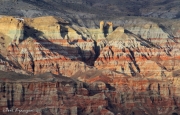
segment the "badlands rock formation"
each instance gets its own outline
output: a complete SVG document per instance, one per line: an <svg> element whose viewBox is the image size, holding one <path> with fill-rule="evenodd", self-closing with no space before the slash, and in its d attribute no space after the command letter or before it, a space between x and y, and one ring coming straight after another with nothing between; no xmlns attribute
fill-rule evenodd
<svg viewBox="0 0 180 115"><path fill-rule="evenodd" d="M2 39L7 36L8 38L9 36L9 38L11 42L14 41L18 44L21 39L22 41L23 37L23 30L24 32L23 24L23 20L22 20L19 18L7 17L3 16L5 17L1 17L0 20L0 24L1 28L0 29L1 35L1 39ZM7 38L7 40L6 43L8 43L9 42Z"/></svg>
<svg viewBox="0 0 180 115"><path fill-rule="evenodd" d="M96 70L92 71L88 71L82 74L82 73L77 76L73 76L73 78L77 78L81 80L85 78L85 82L75 81L69 78L61 76L57 76L50 73L46 73L41 75L35 76L25 76L23 77L14 73L10 74L4 73L5 76L1 76L0 93L1 98L0 103L1 108L0 110L2 114L7 114L20 115L24 114L33 115L49 115L51 114L56 115L60 114L67 115L81 115L85 114L96 115L129 115L133 114L144 115L170 115L179 114L180 99L179 98L180 95L179 90L179 78L172 78L168 79L160 80L141 78L132 78L125 75L120 74L105 70ZM21 112L16 111L16 108L22 109L27 111ZM13 112L6 109L8 108L14 111ZM13 74L16 78L12 78Z"/></svg>
<svg viewBox="0 0 180 115"><path fill-rule="evenodd" d="M114 28L115 23L111 22L101 21L98 29L92 28L81 27L58 17L46 16L47 17L28 18L4 17L0 18L0 47L1 51L0 60L0 114L7 114L52 115L105 115L178 115L180 104L179 78L180 72L180 56L179 52L180 46L179 41L180 29L178 25L178 20L163 22L155 21L151 21L144 19L120 20L126 22ZM22 113L14 112L16 108L30 110L28 113ZM13 31L11 34L11 28ZM11 109L13 111L7 111Z"/></svg>

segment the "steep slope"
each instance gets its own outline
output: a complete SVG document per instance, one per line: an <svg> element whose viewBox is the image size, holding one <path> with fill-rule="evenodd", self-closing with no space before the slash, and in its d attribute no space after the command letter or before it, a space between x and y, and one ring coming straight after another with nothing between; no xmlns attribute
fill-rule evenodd
<svg viewBox="0 0 180 115"><path fill-rule="evenodd" d="M42 17L31 19L27 18L23 19L23 40L19 40L15 42L11 40L11 45L9 45L7 49L8 53L8 59L15 63L19 64L21 68L33 73L38 74L46 72L51 72L55 74L62 74L68 76L72 75L78 71L85 71L91 68L90 66L94 65L94 60L97 58L100 47L104 47L104 42L105 36L104 38L104 33L99 30L101 29L94 29L82 28L71 24L64 20L60 18L50 17ZM8 34L5 35L9 36ZM9 38L4 38L7 39Z"/></svg>
<svg viewBox="0 0 180 115"><path fill-rule="evenodd" d="M101 70L102 71L95 70L86 72L78 75L80 77L87 76L85 82L82 82L61 76L57 76L50 73L46 73L41 75L33 76L23 76L19 74L13 73L1 73L6 76L0 76L1 81L0 86L0 113L2 114L23 115L21 114L36 115L47 115L51 114L53 115L60 114L69 115L67 114L81 115L86 114L97 115L101 114L116 115L122 114L127 115L133 114L144 115L170 115L179 114L179 94L180 96L178 85L179 87L179 78L173 78L160 80L141 78L134 78L128 77L122 74ZM11 75L13 75L18 77L12 79ZM14 111L8 111L7 107ZM25 111L18 112L23 109Z"/></svg>
<svg viewBox="0 0 180 115"><path fill-rule="evenodd" d="M132 19L125 17L121 18L114 23L107 21L98 22L99 24L97 29L93 28L82 27L74 24L61 18L49 16L44 17L30 18L2 17L1 25L6 30L0 30L2 38L0 39L2 52L0 58L0 114L25 114L27 113L9 112L7 109L15 110L16 108L28 110L27 114L32 115L40 114L47 115L54 115L58 114L69 115L69 114L80 115L88 114L93 115L99 115L103 114L114 115L130 115L134 114L143 115L168 115L179 114L180 101L179 81L180 68L179 61L180 56L179 51L180 47L179 42L179 31L180 29L178 24L179 20L159 20L155 19L149 20L146 18L137 18L133 17ZM12 28L14 32L9 34ZM22 27L19 28L19 22Z"/></svg>
<svg viewBox="0 0 180 115"><path fill-rule="evenodd" d="M179 55L178 51L179 47L179 39L177 38L178 39L171 38L171 36L156 25L155 26L151 25L144 25L143 27L133 26L132 24L132 27L128 27L129 31L127 30L124 31L123 28L116 28L114 32L107 36L109 43L101 52L95 63L95 67L102 69L109 69L120 72L125 73L129 75L143 77L157 77L155 78L162 77L172 77L172 76L171 72L178 69L179 67Z"/></svg>
<svg viewBox="0 0 180 115"><path fill-rule="evenodd" d="M167 21L166 22L156 23L158 20L153 21L149 21L144 19L128 19L126 23L124 23L122 27L118 27L113 30L113 22L106 22L101 21L100 24L99 29L94 29L76 26L61 18L49 16L46 17L30 18L26 18L22 19L10 17L4 17L0 19L5 21L4 26L12 25L17 23L21 23L21 31L16 24L15 29L14 28L15 33L10 34L5 31L0 32L7 38L3 38L6 44L10 44L7 50L7 46L3 49L4 51L8 50L8 54L6 54L9 60L13 62L17 66L35 74L47 72L51 72L55 74L62 74L67 76L71 76L79 71L86 71L92 68L108 69L120 72L126 73L133 76L140 75L136 73L143 73L139 76L154 77L152 76L160 77L167 76L171 77L171 72L179 69L178 67L179 59L179 55L178 51L179 47L179 41L178 37L179 33L179 27L174 25L170 27L167 25L171 23ZM149 68L149 64L153 65L152 72ZM9 20L15 20L15 22L9 22ZM19 33L16 32L22 31ZM153 69L156 68L156 71ZM8 39L12 39L8 41Z"/></svg>
<svg viewBox="0 0 180 115"><path fill-rule="evenodd" d="M80 24L81 26L85 26L83 24L84 22L86 26L91 27L95 27L97 26L93 24L95 20L101 21L99 20L105 19L110 20L118 18L122 16L134 16L153 17L157 18L174 19L179 19L180 17L179 7L180 1L178 0L151 0L153 1L145 0L141 1L137 0L110 0L112 1L104 0L51 0L12 0L14 1L8 0L1 0L0 3L1 7L0 8L0 15L10 15L24 17L30 17L45 16L50 15L63 17L71 21L72 22ZM91 21L91 24L88 22Z"/></svg>

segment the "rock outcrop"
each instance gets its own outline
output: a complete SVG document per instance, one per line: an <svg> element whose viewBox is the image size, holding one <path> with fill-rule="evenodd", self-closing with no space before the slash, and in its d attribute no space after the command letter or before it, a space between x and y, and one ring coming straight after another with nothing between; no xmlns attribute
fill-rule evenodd
<svg viewBox="0 0 180 115"><path fill-rule="evenodd" d="M9 17L4 16L0 18L0 33L2 40L3 38L8 41L5 42L9 45L9 43L13 42L14 41L18 44L21 39L22 41L23 37L24 27L23 29L24 24L23 19L19 18ZM9 39L11 40L8 40Z"/></svg>
<svg viewBox="0 0 180 115"><path fill-rule="evenodd" d="M115 23L101 21L99 28L92 28L80 27L64 20L60 18L48 16L49 17L27 18L23 18L4 17L0 19L0 26L6 29L0 29L0 46L1 50L0 61L0 114L26 114L26 113L15 112L16 108L28 110L27 114L31 115L56 115L60 114L67 115L83 115L87 114L92 115L129 115L133 114L144 115L168 115L179 114L180 101L179 98L180 94L179 87L180 63L179 59L180 53L179 27L175 26L174 23L170 26L163 21L162 24L150 21L134 21L132 18L132 24L128 21L122 25L114 28ZM12 29L15 33L7 33Z"/></svg>
<svg viewBox="0 0 180 115"><path fill-rule="evenodd" d="M99 56L95 62L95 67L99 68L100 69L109 69L128 74L129 75L135 76L148 77L148 76L152 78L157 77L155 78L162 77L172 77L172 73L173 71L178 69L179 63L178 58L179 60L179 54L177 51L179 48L179 39L170 38L161 36L163 38L151 38L154 36L149 36L150 38L142 37L139 36L128 31L124 31L122 27L118 27L116 30L107 36L109 43L101 52Z"/></svg>
<svg viewBox="0 0 180 115"><path fill-rule="evenodd" d="M132 25L129 29L127 28L128 30L137 35L139 35L143 38L147 39L148 38L168 38L170 37L169 34L163 31L162 28L160 28L157 24L153 23L147 23L145 24L136 24L139 26L134 26Z"/></svg>
<svg viewBox="0 0 180 115"><path fill-rule="evenodd" d="M51 72L55 74L62 74L68 76L70 76L80 70L84 71L89 69L89 66L85 64L86 63L82 61L93 61L95 55L93 49L94 44L90 41L85 43L81 42L77 44L79 46L74 45L70 45L67 41L68 40L55 40L51 41L43 40L36 40L32 38L28 38L19 45L18 46L10 45L8 51L10 52L9 59L13 55L17 56L15 58L21 66L24 69L34 73L34 74L38 74L46 72ZM90 51L86 51L86 49L90 49ZM87 44L85 49L84 44Z"/></svg>
<svg viewBox="0 0 180 115"><path fill-rule="evenodd" d="M109 33L113 32L113 23L111 22L107 22L108 32Z"/></svg>
<svg viewBox="0 0 180 115"><path fill-rule="evenodd" d="M55 74L62 74L68 76L70 76L80 70L83 71L88 70L89 66L87 65L92 65L94 60L95 60L96 55L95 51L97 46L95 46L95 43L93 39L89 39L83 40L82 35L77 33L77 32L64 21L55 19L56 18L50 17L44 17L46 18L25 19L24 36L24 38L19 45L12 44L8 46L8 51L9 53L8 58L14 62L17 62L24 69L35 74L38 74L46 72L51 72ZM65 26L58 23L61 23L66 24Z"/></svg>
<svg viewBox="0 0 180 115"><path fill-rule="evenodd" d="M82 77L85 75L94 76L90 77L86 76L85 82L75 81L69 78L64 77L60 76L56 76L47 73L39 76L29 77L28 76L19 78L5 77L7 76L1 77L2 82L0 84L0 109L1 113L6 114L13 114L18 115L22 114L37 115L62 114L66 115L70 114L75 115L88 114L97 115L102 114L115 115L124 114L122 115L134 114L138 114L142 115L147 114L163 115L168 114L168 115L179 114L179 110L180 102L179 98L180 94L178 86L179 84L179 78L173 78L160 80L141 78L132 78L122 74L114 73L110 71L99 71L90 71L83 73L77 77ZM17 108L24 111L18 112ZM14 111L7 111L12 110Z"/></svg>
<svg viewBox="0 0 180 115"><path fill-rule="evenodd" d="M89 89L90 90L90 94L93 95L95 94L103 91L108 101L108 110L112 111L115 115L119 115L120 114L124 115L133 114L137 114L141 115L148 114L146 115L152 114L159 115L164 114L171 115L175 114L179 114L179 97L180 95L178 87L179 83L179 77L173 78L153 79L136 77L133 78L125 74L123 74L107 70L95 70L93 71L87 71L87 72L75 75L74 77L89 84L88 90Z"/></svg>
<svg viewBox="0 0 180 115"><path fill-rule="evenodd" d="M105 96L104 93L99 93L93 96L89 96L89 92L85 87L84 89L83 83L74 81L65 77L60 77L59 75L58 79L53 77L53 75L51 74L46 73L41 76L37 76L29 78L26 77L18 79L19 78L13 78L16 79L12 82L11 80L5 82L1 82L0 85L0 102L1 110L0 108L1 113L6 114L10 113L15 114L29 114L33 115L38 114L38 115L51 114L61 114L66 115L70 114L74 115L83 114L99 114L103 110L102 109L107 111L105 113L111 112L105 109L107 105L107 100L105 100ZM28 111L23 111L19 112L16 108L20 110L30 110ZM10 109L15 111L8 111L7 107L8 108L12 108ZM7 77L2 78L1 76L1 80L5 78L7 79ZM43 102L47 102L46 104ZM39 82L35 81L38 80ZM47 78L49 79L44 79ZM27 106L30 105L32 106Z"/></svg>

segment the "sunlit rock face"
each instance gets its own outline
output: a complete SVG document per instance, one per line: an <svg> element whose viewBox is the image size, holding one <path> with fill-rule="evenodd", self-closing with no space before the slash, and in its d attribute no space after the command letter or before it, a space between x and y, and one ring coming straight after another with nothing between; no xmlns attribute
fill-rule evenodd
<svg viewBox="0 0 180 115"><path fill-rule="evenodd" d="M12 44L8 47L9 57L11 59L18 62L21 66L24 69L35 74L38 74L46 72L51 72L55 74L62 74L68 76L70 76L80 70L84 71L89 69L89 68L87 64L92 65L95 58L96 53L95 52L95 41L92 39L83 39L82 35L78 34L73 28L68 25L68 23L61 19L58 20L52 17L43 17L45 18L39 17L41 18L29 19L25 19L24 34L24 39L18 44ZM59 24L59 23L63 23L64 25ZM13 59L12 56L16 56Z"/></svg>
<svg viewBox="0 0 180 115"><path fill-rule="evenodd" d="M23 39L24 37L24 23L22 19L20 18L11 17L7 16L2 16L4 17L0 17L0 42L1 42L0 46L1 54L2 55L6 57L7 53L7 50L6 50L8 46L12 43L20 44L19 43L19 41Z"/></svg>
<svg viewBox="0 0 180 115"><path fill-rule="evenodd" d="M105 36L106 30L103 24L100 29L92 29L81 27L74 25L71 26L68 22L60 18L48 17L41 17L32 19L24 18L24 39L20 40L20 44L13 44L9 45L7 49L9 53L8 57L15 62L15 61L24 69L34 74L40 74L46 72L51 72L55 74L62 74L68 76L75 74L78 70L83 72L90 69L94 65L94 61L98 56L100 51L107 43ZM111 30L112 32L112 23L110 23Z"/></svg>
<svg viewBox="0 0 180 115"><path fill-rule="evenodd" d="M11 109L20 108L31 109L35 111L27 114L36 115L56 115L60 114L67 115L83 115L87 114L94 115L129 115L133 114L142 115L170 115L179 114L179 95L179 74L180 70L179 53L180 46L179 42L179 27L175 23L167 22L159 23L141 19L139 20L125 21L124 25L113 27L114 23L103 21L100 22L99 29L91 28L81 27L58 17L46 16L47 17L28 18L4 17L0 18L0 47L1 51L0 60L0 102L1 112L6 108ZM8 114L6 111L2 114ZM168 26L171 23L172 25Z"/></svg>
<svg viewBox="0 0 180 115"><path fill-rule="evenodd" d="M13 45L9 47L10 55L16 55L16 57L15 57L23 69L24 69L31 72L35 74L38 74L46 72L51 72L55 74L62 74L68 76L70 76L80 70L84 71L89 69L88 64L87 66L83 60L82 56L84 56L84 60L92 61L88 58L91 57L93 58L93 47L94 44L91 42L87 43L86 47L92 50L88 51L84 51L83 55L80 54L82 49L81 49L75 45L69 45L69 43L65 40L54 40L50 41L44 40L37 40L37 41L31 38L28 38L20 44L19 43L18 47L14 46ZM83 42L78 44L83 45Z"/></svg>
<svg viewBox="0 0 180 115"><path fill-rule="evenodd" d="M5 39L11 39L6 41L8 42L9 40L10 42L15 41L17 43L18 43L20 42L18 41L23 39L23 32L24 30L23 25L24 27L23 22L24 20L20 18L8 17L4 17L6 16L0 18L0 24L1 28L0 29L1 37L7 37L5 36L10 37Z"/></svg>
<svg viewBox="0 0 180 115"><path fill-rule="evenodd" d="M101 52L99 56L96 60L94 66L100 69L108 69L124 73L131 76L156 78L158 79L164 77L172 77L172 72L179 69L179 52L178 54L179 46L179 39L177 38L171 38L167 37L170 36L159 27L155 26L155 27L151 26L147 25L146 29L143 29L146 27L140 27L142 28L138 30L134 30L132 29L137 27L129 27L130 29L129 30L125 30L121 27L116 28L113 32L106 37L109 42L109 44L101 50ZM146 32L148 29L150 37L149 35L147 38ZM159 36L152 36L156 34L161 35ZM152 28L156 28L160 31L156 31L156 30Z"/></svg>

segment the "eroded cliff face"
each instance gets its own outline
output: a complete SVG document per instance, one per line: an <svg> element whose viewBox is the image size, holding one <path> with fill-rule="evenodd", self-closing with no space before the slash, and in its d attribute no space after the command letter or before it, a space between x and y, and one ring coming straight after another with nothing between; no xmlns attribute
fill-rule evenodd
<svg viewBox="0 0 180 115"><path fill-rule="evenodd" d="M105 96L104 93L99 93L93 96L89 96L89 90L85 87L83 82L77 82L69 78L58 76L58 78L54 77L54 75L49 73L45 73L47 74L40 75L28 78L28 76L20 78L13 78L13 83L10 79L1 76L0 93L1 97L0 99L1 113L6 114L13 114L18 115L16 114L47 115L52 114L56 115L61 114L66 115L73 114L71 115L86 114L99 114L103 110L101 109L106 110L106 113L112 113L105 108L107 105L107 100L105 100ZM16 108L13 107L22 108L24 108L24 110L33 110L26 113L24 112L15 111L15 110ZM6 108L11 108L11 110L14 110L10 112L6 111ZM4 78L6 78L6 81L4 81ZM102 107L103 108L98 108L98 107Z"/></svg>
<svg viewBox="0 0 180 115"><path fill-rule="evenodd" d="M23 18L3 17L1 25L4 29L0 29L1 36L0 41L1 54L0 61L0 88L0 104L2 114L22 114L17 113L2 112L7 108L9 109L24 108L32 111L27 114L51 115L50 114L56 115L60 114L67 115L82 115L86 114L95 115L129 115L133 114L142 115L164 115L179 114L179 71L180 73L179 51L180 47L179 42L179 27L173 23L171 26L164 22L162 24L142 19L138 20L132 19L132 22L127 21L123 26L113 27L114 23L101 21L98 29L82 27L77 26L60 18L48 16L47 17L29 18ZM11 26L15 33L9 34Z"/></svg>
<svg viewBox="0 0 180 115"><path fill-rule="evenodd" d="M96 49L95 42L92 38L83 39L83 37L75 31L72 27L68 26L68 23L64 21L65 22L56 19L52 17L48 17L44 18L26 19L24 21L24 38L19 44L15 44L13 43L7 47L9 53L8 58L14 62L16 61L24 69L35 74L38 74L46 72L51 72L55 74L62 74L68 76L70 76L80 70L85 71L89 69L88 65L92 65L94 60L95 60L96 54ZM63 23L65 25L60 25L59 23Z"/></svg>
<svg viewBox="0 0 180 115"><path fill-rule="evenodd" d="M142 78L134 78L128 77L124 75L107 71L103 71L99 72L99 75L93 75L98 73L97 69L96 71L90 71L95 73L90 73L92 77L85 77L86 81L85 82L75 81L69 78L58 76L54 77L54 75L49 73L44 74L40 76L35 76L20 78L13 78L13 80L5 77L1 77L0 90L0 99L1 113L6 114L19 115L17 114L42 115L51 115L49 114L57 115L61 114L66 115L80 115L84 114L99 115L128 115L132 114L145 115L168 115L179 114L180 99L179 98L180 94L178 86L179 86L179 78L175 78L159 80ZM77 76L82 78L85 74L88 75L88 72ZM18 112L17 108L20 110L28 110L30 111ZM8 111L7 107L8 108L14 111ZM4 79L6 78L6 82Z"/></svg>
<svg viewBox="0 0 180 115"><path fill-rule="evenodd" d="M18 44L13 43L9 45L7 49L9 53L8 58L14 62L16 62L24 69L35 74L40 74L46 72L51 72L55 74L62 74L68 76L75 74L78 70L83 72L89 70L94 65L94 61L98 56L100 51L107 43L105 36L104 27L100 29L91 29L80 27L74 25L72 26L67 22L62 19L57 19L53 17L39 17L41 18L29 19L24 19L24 39Z"/></svg>
<svg viewBox="0 0 180 115"><path fill-rule="evenodd" d="M88 113L92 111L97 111L98 106L107 106L107 101L106 103L105 97L103 93L100 93L94 96L79 95L84 92L79 92L84 89L80 88L74 88L74 86L71 86L66 84L58 83L59 82L51 83L52 82L40 83L37 82L33 83L22 83L24 84L16 83L8 83L4 84L5 90L8 90L6 89L7 87L9 92L15 91L12 93L7 94L6 92L2 93L2 98L0 107L11 107L16 106L14 107L22 108L25 103L32 106L26 106L26 109L31 110L35 110L32 112L28 112L31 114L35 114L37 113L42 114L46 113L45 107L46 109L47 107L47 112L51 113L52 114L58 114L69 115L67 114L77 115L79 111L81 113L80 109L89 108L89 110L83 111L81 112L83 113L87 112ZM95 98L97 98L99 102L100 103L97 103ZM77 95L75 92L77 89ZM47 103L45 105L44 101L45 102Z"/></svg>
<svg viewBox="0 0 180 115"><path fill-rule="evenodd" d="M9 45L8 43L15 41L18 45L19 41L23 39L23 32L24 30L23 25L24 27L23 22L24 21L19 18L9 17L3 16L5 17L1 17L0 20L0 28L1 26L0 30L1 34L1 39L4 39L8 41L5 42ZM5 37L7 36L7 38L3 38ZM9 38L11 40L8 40Z"/></svg>
<svg viewBox="0 0 180 115"><path fill-rule="evenodd" d="M156 77L158 79L164 77L173 77L171 73L179 69L179 52L178 54L179 46L179 39L177 38L173 38L166 36L169 33L166 33L159 28L160 32L159 32L154 29L148 31L156 31L156 32L147 37L147 31L142 28L141 29L141 30L132 31L133 33L132 33L128 30L123 31L123 28L118 27L112 33L107 36L107 40L109 41L109 44L101 50L101 52L99 56L95 62L95 67L102 69L108 69L116 71L127 74L127 75L139 77L148 77L152 78ZM134 34L135 32L139 32L141 36ZM157 36L154 34L163 35L161 36ZM141 32L144 32L143 35Z"/></svg>
<svg viewBox="0 0 180 115"><path fill-rule="evenodd" d="M23 21L19 18L10 17L6 16L2 16L4 17L0 17L0 50L1 56L2 54L5 58L7 54L7 48L10 44L14 42L14 43L18 44L21 39L22 41L23 37L24 28L23 25L24 27Z"/></svg>
<svg viewBox="0 0 180 115"><path fill-rule="evenodd" d="M133 114L138 115L168 115L179 114L179 97L180 95L178 86L179 84L179 78L167 78L159 80L157 79L137 78L133 78L124 74L123 75L119 73L105 70L101 71L95 70L97 71L89 71L83 74L80 74L76 76L79 80L83 80L87 83L89 83L89 87L88 88L90 89L91 95L98 92L98 90L102 90L105 94L106 98L108 101L108 110L112 111L115 115L129 115ZM93 76L90 78L86 76L91 76L89 75Z"/></svg>

